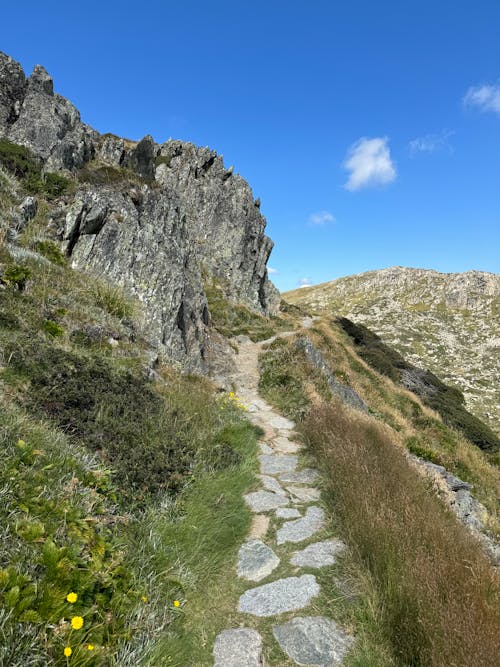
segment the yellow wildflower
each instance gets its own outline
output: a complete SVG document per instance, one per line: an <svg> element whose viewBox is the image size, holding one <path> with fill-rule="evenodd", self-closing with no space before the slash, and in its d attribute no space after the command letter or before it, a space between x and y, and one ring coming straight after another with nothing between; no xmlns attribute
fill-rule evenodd
<svg viewBox="0 0 500 667"><path fill-rule="evenodd" d="M74 630L78 630L82 628L84 623L84 619L80 616L75 616L71 618L71 625Z"/></svg>
<svg viewBox="0 0 500 667"><path fill-rule="evenodd" d="M70 603L72 604L76 602L78 598L78 596L76 593L72 592L71 592L66 596L66 600Z"/></svg>
<svg viewBox="0 0 500 667"><path fill-rule="evenodd" d="M147 597L144 595L143 596L142 594L141 599L145 604L147 601Z"/></svg>
<svg viewBox="0 0 500 667"><path fill-rule="evenodd" d="M94 645L90 644L87 645L87 650L89 651L93 651L94 649Z"/></svg>
<svg viewBox="0 0 500 667"><path fill-rule="evenodd" d="M24 440L20 439L19 438L17 445L20 449L24 448L26 444Z"/></svg>
<svg viewBox="0 0 500 667"><path fill-rule="evenodd" d="M179 600L174 600L173 603L174 607L180 607L181 604Z"/></svg>
<svg viewBox="0 0 500 667"><path fill-rule="evenodd" d="M67 646L64 649L64 654L66 657L70 657L72 655L72 651L71 647Z"/></svg>

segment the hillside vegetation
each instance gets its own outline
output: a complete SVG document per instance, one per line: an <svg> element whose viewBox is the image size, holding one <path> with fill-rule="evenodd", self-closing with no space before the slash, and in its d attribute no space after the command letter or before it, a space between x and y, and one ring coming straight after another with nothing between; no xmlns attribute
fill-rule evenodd
<svg viewBox="0 0 500 667"><path fill-rule="evenodd" d="M0 247L0 351L1 357L0 436L1 444L0 483L2 539L0 549L0 663L8 666L45 665L158 665L153 656L161 641L162 655L170 665L208 664L211 647L201 645L201 631L214 636L223 626L226 606L222 595L218 613L211 612L210 630L200 622L206 616L249 525L250 516L241 496L254 480L257 433L233 398L215 392L208 380L179 374L166 364L151 364L156 355L147 342L142 306L118 288L71 270L56 244L46 235L45 202L40 200L40 214L15 244ZM25 186L3 172L2 215L6 215ZM177 650L180 636L184 647L182 654Z"/></svg>
<svg viewBox="0 0 500 667"><path fill-rule="evenodd" d="M476 271L453 274L439 273L435 271L397 267L337 279L330 282L289 292L283 296L292 303L334 316L346 317L357 324L363 324L381 337L383 341L400 353L408 362L431 371L446 383L460 390L464 395L467 408L499 434L500 430L500 390L498 382L500 363L498 332L500 328L500 275Z"/></svg>
<svg viewBox="0 0 500 667"><path fill-rule="evenodd" d="M496 574L476 541L439 499L430 483L407 459L409 452L444 466L472 484L474 493L489 510L487 524L493 533L499 533L496 515L499 481L498 470L485 454L448 426L416 397L372 369L358 357L350 339L339 324L332 320L318 320L307 335L330 368L339 384L355 390L368 407L367 413L347 407L330 393L324 372L308 360L303 347L294 338L274 341L261 358L261 393L285 414L299 421L299 430L311 453L317 457L329 481L325 500L339 523L339 530L353 551L354 560L375 582L381 631L392 647L395 664L441 667L489 666L495 664L500 646L498 641L500 585Z"/></svg>

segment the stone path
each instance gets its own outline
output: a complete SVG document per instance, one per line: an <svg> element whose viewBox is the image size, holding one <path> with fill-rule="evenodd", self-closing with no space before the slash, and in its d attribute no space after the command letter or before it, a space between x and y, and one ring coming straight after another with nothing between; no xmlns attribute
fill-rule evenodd
<svg viewBox="0 0 500 667"><path fill-rule="evenodd" d="M248 407L250 420L261 427L265 434L260 444L260 481L263 488L246 494L243 498L254 514L250 535L239 551L234 575L248 582L250 587L240 597L238 611L252 619L267 618L277 619L272 628L274 639L293 664L314 667L334 667L341 664L354 643L354 638L343 630L330 618L307 615L307 609L321 590L314 574L300 572L300 568L319 568L332 565L347 547L339 540L334 538L313 542L315 534L325 529L326 521L325 511L317 504L320 498L318 470L299 467L299 453L301 446L294 438L294 423L280 415L258 395L258 356L266 342L253 344L247 337L239 337L238 372L235 381L238 398ZM253 628L239 627L225 629L216 639L213 652L215 667L264 667L262 635ZM284 563L294 566L291 570L295 576L276 578L273 572ZM270 518L279 525L274 535L269 534ZM298 545L290 556L288 544ZM311 320L306 318L303 323L304 328L311 326ZM286 613L285 623L279 616Z"/></svg>

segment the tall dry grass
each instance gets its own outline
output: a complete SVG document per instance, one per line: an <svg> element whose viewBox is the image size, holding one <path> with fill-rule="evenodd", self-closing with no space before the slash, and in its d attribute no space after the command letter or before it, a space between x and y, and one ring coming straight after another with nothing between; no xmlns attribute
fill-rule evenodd
<svg viewBox="0 0 500 667"><path fill-rule="evenodd" d="M479 547L465 529L426 486L426 482L409 466L402 450L392 443L389 429L372 419L350 411L338 402L313 407L302 426L305 439L323 462L331 482L329 500L343 527L345 537L357 557L368 567L377 584L382 601L382 625L402 665L416 667L492 667L499 664L500 648L500 588L498 578Z"/></svg>

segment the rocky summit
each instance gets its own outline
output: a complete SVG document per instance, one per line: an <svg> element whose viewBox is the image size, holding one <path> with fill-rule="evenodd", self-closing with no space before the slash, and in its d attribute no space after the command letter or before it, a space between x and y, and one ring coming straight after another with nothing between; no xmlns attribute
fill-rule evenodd
<svg viewBox="0 0 500 667"><path fill-rule="evenodd" d="M38 64L27 78L20 65L7 55L0 53L0 139L28 148L43 172L65 173L74 184L72 191L56 199L49 214L51 227L74 267L103 277L123 287L143 303L147 320L148 335L155 347L189 370L206 371L210 364L210 313L205 284L215 282L227 300L241 304L258 314L269 315L278 311L279 294L268 278L266 264L274 243L264 234L266 222L248 184L230 168L226 170L221 156L211 150L180 141L157 144L150 135L137 142L98 132L82 122L79 112L68 100L54 92L52 77Z"/></svg>
<svg viewBox="0 0 500 667"><path fill-rule="evenodd" d="M427 368L448 383L457 387L463 392L469 410L485 421L499 433L500 427L500 396L498 382L500 371L498 350L500 325L500 275L476 271L449 274L428 270L398 267L394 267L342 278L316 286L295 290L284 295L289 302L343 317L367 326L414 365Z"/></svg>

